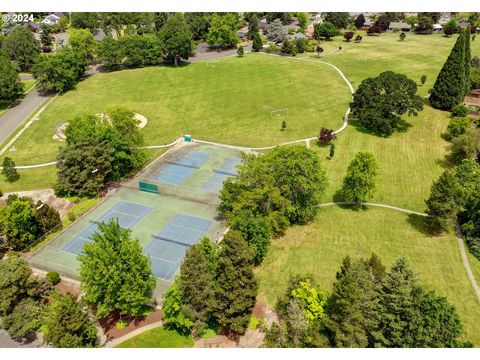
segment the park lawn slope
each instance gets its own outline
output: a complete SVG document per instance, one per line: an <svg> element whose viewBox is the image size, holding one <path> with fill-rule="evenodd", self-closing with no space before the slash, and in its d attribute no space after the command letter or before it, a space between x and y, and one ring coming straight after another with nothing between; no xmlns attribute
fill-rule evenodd
<svg viewBox="0 0 480 360"><path fill-rule="evenodd" d="M183 336L173 330L167 330L162 327L158 327L144 332L134 337L123 342L116 346L118 348L180 348L193 347L194 343L192 336Z"/></svg>
<svg viewBox="0 0 480 360"><path fill-rule="evenodd" d="M345 131L339 134L335 142L336 150L333 159L328 159L329 147L312 146L321 158L329 180L329 186L323 202L339 201L343 200L341 196L334 196L341 187L343 178L349 164L358 151L368 151L374 153L379 165L379 170L377 190L374 196L367 200L406 208L417 211L425 211L425 205L424 200L429 196L431 184L445 169L445 156L448 151L449 143L442 139L441 134L445 131L449 121L448 113L436 110L427 105L417 117L403 117L408 124L405 131L398 131L387 138L368 133L355 126L355 121L352 121Z"/></svg>
<svg viewBox="0 0 480 360"><path fill-rule="evenodd" d="M233 57L220 59L212 66L202 62L179 67L152 67L96 74L79 83L76 89L58 97L41 115L39 121L34 123L15 144L17 151L12 156L17 163L25 165L51 161L55 158L60 144L51 139L57 127L82 113L98 114L113 106L124 106L147 117L149 121L144 130L146 145L157 145L168 143L187 132L197 138L231 144L250 146L265 146L316 135L322 127L339 128L351 97L347 85L337 72L327 65L314 62L300 62L287 58L247 54L244 58ZM288 108L288 117L272 118L271 110ZM287 121L287 130L281 131L282 119Z"/></svg>
<svg viewBox="0 0 480 360"><path fill-rule="evenodd" d="M427 288L436 290L440 295L445 296L456 306L464 325L464 338L473 342L476 347L480 346L480 307L472 286L465 271L454 234L449 234L439 237L432 236L425 232L421 216L410 215L392 210L370 207L365 210L355 210L334 206L321 209L315 221L309 225L293 227L281 238L274 240L267 256L257 273L260 284L259 298L274 307L277 297L284 293L288 279L291 274L312 273L322 288L330 292L336 273L339 269L343 258L348 255L353 258L370 256L373 251L381 258L383 263L388 267L400 256L406 256L418 274L421 281Z"/></svg>

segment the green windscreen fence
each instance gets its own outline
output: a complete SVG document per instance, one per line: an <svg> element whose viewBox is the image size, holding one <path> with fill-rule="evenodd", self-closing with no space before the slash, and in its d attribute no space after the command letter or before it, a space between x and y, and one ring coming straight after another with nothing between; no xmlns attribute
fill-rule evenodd
<svg viewBox="0 0 480 360"><path fill-rule="evenodd" d="M139 182L139 190L142 191L157 194L159 194L158 186L156 184L140 181Z"/></svg>

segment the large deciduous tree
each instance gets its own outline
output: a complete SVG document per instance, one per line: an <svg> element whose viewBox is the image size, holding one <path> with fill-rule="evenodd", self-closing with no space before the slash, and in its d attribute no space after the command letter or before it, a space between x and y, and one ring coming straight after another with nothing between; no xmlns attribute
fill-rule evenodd
<svg viewBox="0 0 480 360"><path fill-rule="evenodd" d="M96 53L96 48L97 44L94 37L89 29L73 29L69 35L68 42L71 47L79 52L83 53L87 60L91 62L94 58Z"/></svg>
<svg viewBox="0 0 480 360"><path fill-rule="evenodd" d="M34 242L39 234L39 230L36 219L36 212L28 200L19 199L15 199L7 206L0 209L0 233L5 237L6 243L11 249L20 251L24 249L33 242Z"/></svg>
<svg viewBox="0 0 480 360"><path fill-rule="evenodd" d="M239 42L239 38L236 32L238 25L238 19L231 13L229 13L224 15L214 14L211 18L209 30L206 38L207 42L210 46L217 45L221 47L228 48L233 47Z"/></svg>
<svg viewBox="0 0 480 360"><path fill-rule="evenodd" d="M313 33L314 38L318 40L322 38L324 38L327 40L337 35L338 35L338 30L335 26L335 25L327 21L322 22L324 23L319 23L314 25L314 35Z"/></svg>
<svg viewBox="0 0 480 360"><path fill-rule="evenodd" d="M0 276L0 316L8 315L13 309L22 299L27 298L32 286L32 278L31 280L32 271L26 261L17 256L9 256L9 257L0 261L0 272L3 276Z"/></svg>
<svg viewBox="0 0 480 360"><path fill-rule="evenodd" d="M16 26L3 42L3 48L8 55L10 59L16 63L22 71L26 71L30 70L36 57L40 52L40 44L34 37L33 33L29 29L22 26Z"/></svg>
<svg viewBox="0 0 480 360"><path fill-rule="evenodd" d="M0 108L10 104L22 96L23 92L23 87L22 83L14 65L7 57L3 52L0 52Z"/></svg>
<svg viewBox="0 0 480 360"><path fill-rule="evenodd" d="M165 59L172 62L176 65L180 59L188 60L190 54L192 50L192 34L188 26L182 13L177 13L169 18L159 32L160 48Z"/></svg>
<svg viewBox="0 0 480 360"><path fill-rule="evenodd" d="M14 161L9 157L5 157L2 164L2 173L5 177L8 182L14 182L18 180L20 176L19 175L16 169L16 165Z"/></svg>
<svg viewBox="0 0 480 360"><path fill-rule="evenodd" d="M351 107L354 115L357 117L360 124L367 129L383 135L390 135L397 127L402 115L406 113L409 115L417 115L417 112L423 109L423 103L421 98L417 93L417 86L415 82L402 74L397 74L391 71L387 71L374 78L368 78L363 80L353 97L353 101Z"/></svg>
<svg viewBox="0 0 480 360"><path fill-rule="evenodd" d="M378 172L378 164L373 154L369 152L358 152L349 165L347 172L343 180L343 183L341 191L346 201L351 202L356 206L360 206L366 199L374 193L376 186L376 179Z"/></svg>
<svg viewBox="0 0 480 360"><path fill-rule="evenodd" d="M348 27L349 23L350 17L348 12L328 12L325 16L324 21L332 23L337 29L346 28Z"/></svg>
<svg viewBox="0 0 480 360"><path fill-rule="evenodd" d="M233 333L242 334L247 330L252 311L255 304L258 289L258 285L253 272L254 265L253 258L253 254L248 245L239 232L231 230L227 233L222 241L218 261L218 272L216 294L215 298L217 302L215 314L219 324L225 329Z"/></svg>
<svg viewBox="0 0 480 360"><path fill-rule="evenodd" d="M140 315L146 303L151 300L151 294L156 284L156 279L152 273L150 261L144 254L138 239L132 239L130 230L121 228L116 219L112 219L107 223L99 223L99 231L92 235L93 242L85 244L82 255L78 257L81 265L80 270L80 275L82 282L82 287L85 292L84 299L90 303L95 304L97 317L102 318L117 310L122 314L134 316Z"/></svg>
<svg viewBox="0 0 480 360"><path fill-rule="evenodd" d="M106 36L98 45L97 52L99 58L104 68L110 70L115 70L121 67L124 54L120 46L119 41L110 36Z"/></svg>

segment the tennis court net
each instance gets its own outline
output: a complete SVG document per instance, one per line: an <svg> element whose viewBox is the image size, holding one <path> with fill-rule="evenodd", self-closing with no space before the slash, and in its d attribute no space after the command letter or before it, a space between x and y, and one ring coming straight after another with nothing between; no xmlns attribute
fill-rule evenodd
<svg viewBox="0 0 480 360"><path fill-rule="evenodd" d="M165 241L173 243L180 245L187 246L187 247L193 245L191 244L174 239L168 238L163 236L152 234L151 236L156 239Z"/></svg>
<svg viewBox="0 0 480 360"><path fill-rule="evenodd" d="M222 174L230 176L234 176L236 177L239 175L232 171L229 171L221 169L213 169L213 172Z"/></svg>
<svg viewBox="0 0 480 360"><path fill-rule="evenodd" d="M201 168L197 165L192 163L188 163L179 161L165 161L169 164L191 168L197 169Z"/></svg>

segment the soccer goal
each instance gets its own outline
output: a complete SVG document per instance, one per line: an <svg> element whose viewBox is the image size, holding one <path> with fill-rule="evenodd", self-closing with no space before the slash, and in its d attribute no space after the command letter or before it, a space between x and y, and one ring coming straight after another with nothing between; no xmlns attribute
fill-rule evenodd
<svg viewBox="0 0 480 360"><path fill-rule="evenodd" d="M217 60L206 61L206 66L209 67L215 68L215 67L219 66L219 61Z"/></svg>
<svg viewBox="0 0 480 360"><path fill-rule="evenodd" d="M271 118L288 118L288 108L283 108L285 109L281 109L271 110Z"/></svg>

